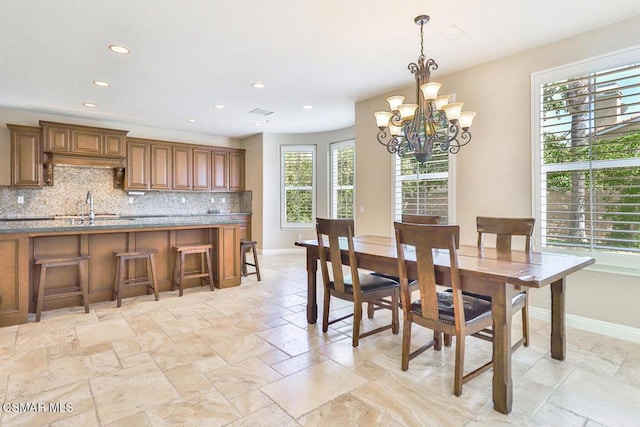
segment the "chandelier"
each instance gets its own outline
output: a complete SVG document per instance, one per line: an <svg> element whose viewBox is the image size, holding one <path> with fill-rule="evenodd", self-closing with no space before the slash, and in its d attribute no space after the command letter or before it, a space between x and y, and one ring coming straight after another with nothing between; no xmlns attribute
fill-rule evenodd
<svg viewBox="0 0 640 427"><path fill-rule="evenodd" d="M379 143L385 146L390 153L396 153L402 157L413 155L418 162L426 162L431 156L435 146L443 152L457 153L461 147L469 143L472 137L469 129L476 113L469 111L462 111L463 102L450 102L451 95L438 95L441 83L429 82L431 70L437 70L438 64L432 59L427 60L424 54L423 27L431 18L427 15L420 15L413 20L420 26L421 51L417 63L409 63L408 68L415 77L416 85L416 103L404 103L405 96L391 96L386 99L390 107L390 111L380 111L374 113L379 131L377 138Z"/></svg>

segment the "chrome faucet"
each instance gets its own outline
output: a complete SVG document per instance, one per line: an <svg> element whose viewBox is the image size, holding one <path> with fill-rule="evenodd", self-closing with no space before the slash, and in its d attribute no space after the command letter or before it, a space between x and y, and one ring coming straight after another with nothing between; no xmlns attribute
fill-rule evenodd
<svg viewBox="0 0 640 427"><path fill-rule="evenodd" d="M89 205L89 218L90 222L94 222L95 221L94 200L91 191L88 191L86 198L86 203L90 204Z"/></svg>

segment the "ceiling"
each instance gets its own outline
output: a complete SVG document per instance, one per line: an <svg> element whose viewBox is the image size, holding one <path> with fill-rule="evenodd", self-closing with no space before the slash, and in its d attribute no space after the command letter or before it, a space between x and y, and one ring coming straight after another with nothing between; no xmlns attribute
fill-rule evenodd
<svg viewBox="0 0 640 427"><path fill-rule="evenodd" d="M440 64L432 79L448 73L640 15L639 0L538 0L534 1L492 0L438 1L424 0L387 1L373 0L0 0L0 106L91 120L122 123L232 137L240 137L257 133L307 133L340 129L354 124L354 102L413 84L406 64L416 61L420 50L419 27L412 22L415 16L425 13L432 17L425 29L425 54ZM107 48L114 43L131 49L128 55L114 54ZM267 116L248 113L256 108L274 112ZM91 83L98 79L111 84L104 89ZM256 81L266 85L262 90L250 87ZM83 107L84 102L97 103L97 108ZM224 109L214 109L213 104L224 104Z"/></svg>

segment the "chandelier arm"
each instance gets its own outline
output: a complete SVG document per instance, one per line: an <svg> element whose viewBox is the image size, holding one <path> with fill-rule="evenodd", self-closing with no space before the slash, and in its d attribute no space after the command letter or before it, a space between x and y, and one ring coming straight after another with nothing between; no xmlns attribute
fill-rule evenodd
<svg viewBox="0 0 640 427"><path fill-rule="evenodd" d="M399 152L399 147L401 144L400 140L402 137L395 136L391 137L388 128L386 128L379 131L377 135L377 139L380 144L386 147L389 153L394 154Z"/></svg>
<svg viewBox="0 0 640 427"><path fill-rule="evenodd" d="M401 127L403 124L401 120L401 115L399 111L400 110L395 110L393 111L392 112L393 115L392 115L389 121L390 124L396 126Z"/></svg>

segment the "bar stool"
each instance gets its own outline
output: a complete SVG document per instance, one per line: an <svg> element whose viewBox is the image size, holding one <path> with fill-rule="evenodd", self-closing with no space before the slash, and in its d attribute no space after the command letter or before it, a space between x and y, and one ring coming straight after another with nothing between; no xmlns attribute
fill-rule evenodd
<svg viewBox="0 0 640 427"><path fill-rule="evenodd" d="M85 280L86 274L86 263L89 258L88 254L72 257L46 258L35 259L35 264L40 266L40 273L38 287L35 292L36 302L36 322L41 321L41 313L44 301L69 297L74 296L81 296L82 302L85 308L85 313L89 313L88 285ZM46 290L46 274L48 268L63 267L66 266L78 266L78 284L66 287Z"/></svg>
<svg viewBox="0 0 640 427"><path fill-rule="evenodd" d="M201 285L204 278L208 278L211 291L215 290L212 272L211 253L213 246L210 244L203 245L183 245L175 246L176 252L176 259L174 267L174 272L172 284L172 289L177 286L179 290L179 296L183 296L183 286L185 280L197 278L201 278ZM185 271L186 255L200 254L200 270Z"/></svg>
<svg viewBox="0 0 640 427"><path fill-rule="evenodd" d="M241 239L240 244L242 261L242 266L241 270L242 276L247 277L248 275L255 274L257 275L257 280L261 281L259 266L256 249L257 242L249 240ZM246 252L251 249L253 256L253 263L247 262ZM252 272L248 272L247 265L253 266L256 270Z"/></svg>
<svg viewBox="0 0 640 427"><path fill-rule="evenodd" d="M149 249L138 249L135 251L113 251L116 258L116 270L114 280L114 286L112 300L117 300L117 307L121 307L121 295L124 288L144 286L147 287L147 293L151 288L154 292L156 301L159 301L159 291L158 287L155 263L155 255L159 250L151 248ZM131 278L125 278L126 266L128 261L142 259L146 260L146 276L138 276Z"/></svg>

